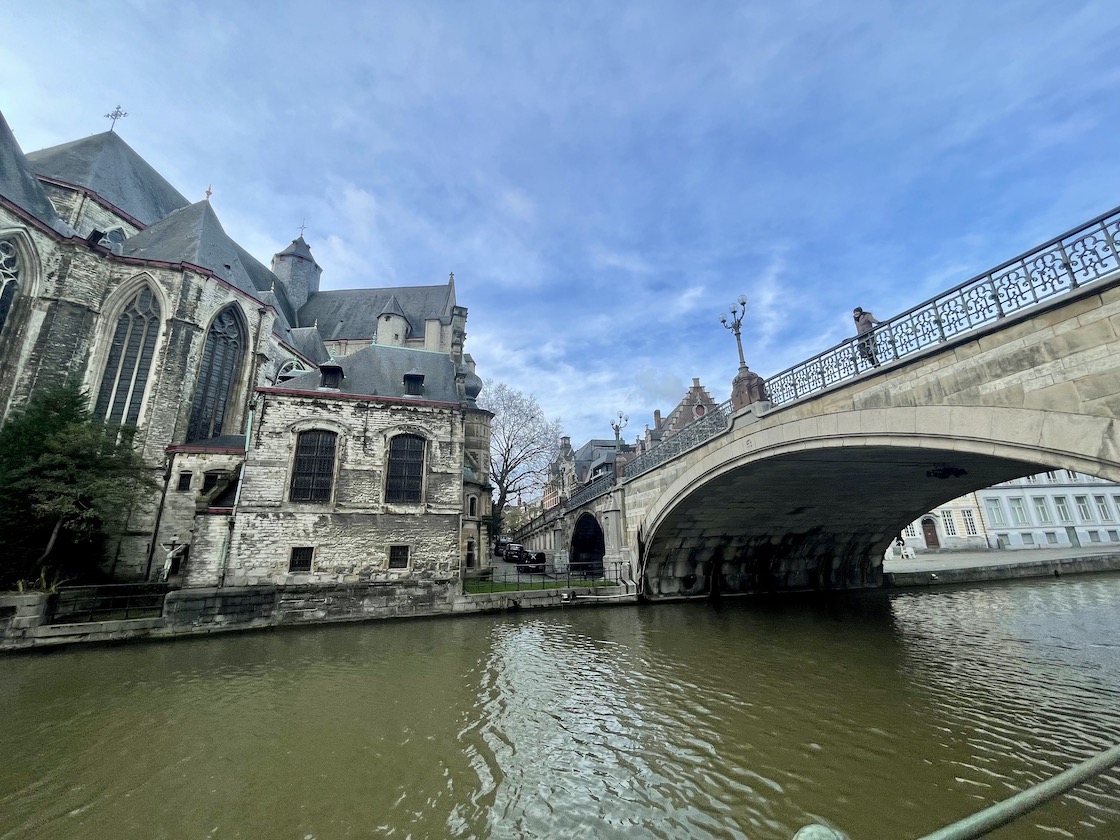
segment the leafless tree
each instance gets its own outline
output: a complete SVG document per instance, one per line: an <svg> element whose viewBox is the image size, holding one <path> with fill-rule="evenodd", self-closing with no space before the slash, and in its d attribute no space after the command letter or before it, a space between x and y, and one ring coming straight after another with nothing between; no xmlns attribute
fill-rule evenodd
<svg viewBox="0 0 1120 840"><path fill-rule="evenodd" d="M533 394L527 395L503 383L488 380L479 400L480 406L493 413L491 445L491 480L497 491L492 507L494 524L500 523L504 508L520 495L536 496L542 491L550 464L558 450L562 426L559 419L548 420Z"/></svg>

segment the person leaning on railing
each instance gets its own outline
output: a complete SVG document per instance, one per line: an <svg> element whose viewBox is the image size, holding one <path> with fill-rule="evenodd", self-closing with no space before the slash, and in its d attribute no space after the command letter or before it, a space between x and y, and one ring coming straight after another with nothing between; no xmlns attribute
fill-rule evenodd
<svg viewBox="0 0 1120 840"><path fill-rule="evenodd" d="M874 325L881 322L874 317L872 313L864 311L861 307L856 307L853 311L857 332L859 352L862 358L873 366L878 367L879 363L875 354L872 335Z"/></svg>

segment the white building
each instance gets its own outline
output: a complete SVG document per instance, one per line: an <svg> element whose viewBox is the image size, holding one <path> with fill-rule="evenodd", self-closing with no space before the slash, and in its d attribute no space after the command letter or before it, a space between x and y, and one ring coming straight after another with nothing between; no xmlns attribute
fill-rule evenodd
<svg viewBox="0 0 1120 840"><path fill-rule="evenodd" d="M1120 485L1095 477L1066 470L1053 470L1010 481L965 495L921 517L903 531L904 541L908 547L918 550L953 549L1027 549L1032 548L1114 546L1120 544Z"/></svg>

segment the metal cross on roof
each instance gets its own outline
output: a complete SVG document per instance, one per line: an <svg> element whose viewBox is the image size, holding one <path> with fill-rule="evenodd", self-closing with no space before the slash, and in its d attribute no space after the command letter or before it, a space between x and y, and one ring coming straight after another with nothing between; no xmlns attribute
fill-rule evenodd
<svg viewBox="0 0 1120 840"><path fill-rule="evenodd" d="M119 104L114 110L103 116L112 120L110 131L113 131L116 121L128 116L127 112L123 111Z"/></svg>
<svg viewBox="0 0 1120 840"><path fill-rule="evenodd" d="M299 228L300 232L300 236L302 237L306 228L305 219Z"/></svg>

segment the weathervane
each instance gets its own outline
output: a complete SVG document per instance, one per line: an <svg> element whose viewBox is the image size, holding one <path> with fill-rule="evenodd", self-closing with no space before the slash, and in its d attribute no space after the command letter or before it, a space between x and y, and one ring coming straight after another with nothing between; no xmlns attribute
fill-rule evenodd
<svg viewBox="0 0 1120 840"><path fill-rule="evenodd" d="M300 232L300 236L302 237L306 228L305 220L304 218L303 222L299 228Z"/></svg>
<svg viewBox="0 0 1120 840"><path fill-rule="evenodd" d="M110 131L113 131L115 126L115 122L123 118L128 116L128 114L122 110L121 106L119 104L114 110L103 116L112 120Z"/></svg>
<svg viewBox="0 0 1120 840"><path fill-rule="evenodd" d="M208 203L213 193L209 184L205 192L205 199Z"/></svg>

